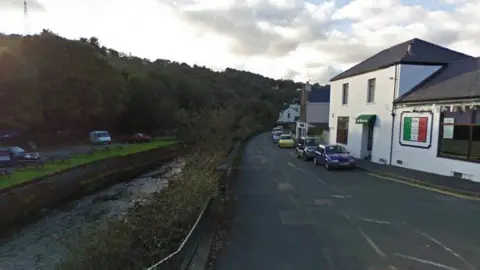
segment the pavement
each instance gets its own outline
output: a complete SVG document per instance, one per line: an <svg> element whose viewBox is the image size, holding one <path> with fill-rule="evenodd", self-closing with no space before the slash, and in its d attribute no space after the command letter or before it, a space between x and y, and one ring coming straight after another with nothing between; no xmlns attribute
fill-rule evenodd
<svg viewBox="0 0 480 270"><path fill-rule="evenodd" d="M348 270L363 269L428 269L469 270L480 269L480 201L468 200L396 181L391 177L378 176L363 170L326 171L323 167L295 158L293 149L280 149L270 141L269 134L265 133L254 137L247 143L234 192L237 209L230 233L226 240L226 247L218 254L214 270L291 270L344 269Z"/></svg>
<svg viewBox="0 0 480 270"><path fill-rule="evenodd" d="M360 168L373 173L388 177L395 177L408 182L422 185L424 186L437 188L442 190L449 191L464 195L468 195L474 197L480 197L480 183L469 180L424 172L416 170L408 169L396 166L383 165L365 160L357 160L357 166Z"/></svg>

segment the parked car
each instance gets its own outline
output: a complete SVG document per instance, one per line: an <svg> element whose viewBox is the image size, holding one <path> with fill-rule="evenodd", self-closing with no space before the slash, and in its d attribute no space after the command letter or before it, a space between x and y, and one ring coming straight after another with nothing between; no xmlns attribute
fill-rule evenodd
<svg viewBox="0 0 480 270"><path fill-rule="evenodd" d="M125 141L128 143L136 143L151 142L153 138L143 133L136 133L132 135L127 137Z"/></svg>
<svg viewBox="0 0 480 270"><path fill-rule="evenodd" d="M272 135L276 132L282 131L283 129L283 127L279 126L278 126L272 129Z"/></svg>
<svg viewBox="0 0 480 270"><path fill-rule="evenodd" d="M24 162L28 162L32 161L33 162L42 160L41 159L41 157L39 153L35 152L28 152L23 149L23 148L16 146L12 146L14 147L1 147L0 150L0 165L5 166L12 166L18 163Z"/></svg>
<svg viewBox="0 0 480 270"><path fill-rule="evenodd" d="M9 149L10 148L3 147L1 148L0 149L0 166L11 166L13 162L12 160L11 153Z"/></svg>
<svg viewBox="0 0 480 270"><path fill-rule="evenodd" d="M277 143L280 137L283 133L283 131L275 131L272 135L272 139L274 143Z"/></svg>
<svg viewBox="0 0 480 270"><path fill-rule="evenodd" d="M279 139L278 142L278 146L282 148L291 148L295 147L295 142L291 134L282 134Z"/></svg>
<svg viewBox="0 0 480 270"><path fill-rule="evenodd" d="M315 156L313 161L315 165L323 165L327 170L339 168L348 168L352 169L356 167L355 160L346 149L346 148L341 145L319 145L315 152Z"/></svg>
<svg viewBox="0 0 480 270"><path fill-rule="evenodd" d="M94 144L110 144L111 142L111 138L110 134L106 131L93 131L89 133L89 137L90 141Z"/></svg>
<svg viewBox="0 0 480 270"><path fill-rule="evenodd" d="M306 161L309 160L313 159L315 155L315 150L317 149L318 143L316 139L312 137L300 137L297 142L296 149L296 154L297 158L301 158Z"/></svg>

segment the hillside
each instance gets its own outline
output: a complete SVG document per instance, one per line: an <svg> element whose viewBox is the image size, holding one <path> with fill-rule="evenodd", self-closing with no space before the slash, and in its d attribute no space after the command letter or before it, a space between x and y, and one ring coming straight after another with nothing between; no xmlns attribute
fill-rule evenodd
<svg viewBox="0 0 480 270"><path fill-rule="evenodd" d="M228 123L240 136L245 132L270 126L275 120L284 103L293 99L297 94L295 89L300 86L292 81L278 81L253 73L229 69L222 72L215 72L205 67L193 66L161 59L153 61L126 55L100 45L97 38L69 40L56 35L45 29L41 34L25 37L14 35L0 35L0 98L3 102L0 108L0 131L17 131L40 140L46 140L63 136L65 140L81 137L87 132L93 129L106 129L120 133L139 131L160 133L176 129L181 135L201 133L212 113L223 115L228 114Z"/></svg>

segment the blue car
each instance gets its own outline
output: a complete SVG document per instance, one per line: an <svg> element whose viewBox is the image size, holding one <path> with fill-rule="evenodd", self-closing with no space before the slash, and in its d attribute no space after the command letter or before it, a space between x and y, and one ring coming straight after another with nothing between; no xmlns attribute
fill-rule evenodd
<svg viewBox="0 0 480 270"><path fill-rule="evenodd" d="M342 145L320 145L316 148L314 159L313 161L315 165L323 165L328 170L333 169L344 168L348 168L352 169L356 167L355 160L349 153Z"/></svg>
<svg viewBox="0 0 480 270"><path fill-rule="evenodd" d="M275 131L274 133L273 131L272 138L272 139L274 143L278 143L278 141L280 138L280 137L283 133L283 131Z"/></svg>

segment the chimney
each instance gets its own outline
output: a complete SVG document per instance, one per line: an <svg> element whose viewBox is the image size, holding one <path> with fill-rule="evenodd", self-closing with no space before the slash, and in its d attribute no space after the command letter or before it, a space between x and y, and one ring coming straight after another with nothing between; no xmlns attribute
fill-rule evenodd
<svg viewBox="0 0 480 270"><path fill-rule="evenodd" d="M408 55L413 55L413 41L411 41L408 45L406 53Z"/></svg>

